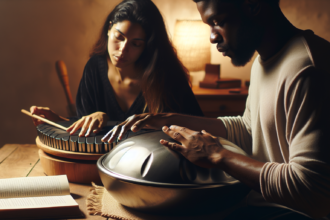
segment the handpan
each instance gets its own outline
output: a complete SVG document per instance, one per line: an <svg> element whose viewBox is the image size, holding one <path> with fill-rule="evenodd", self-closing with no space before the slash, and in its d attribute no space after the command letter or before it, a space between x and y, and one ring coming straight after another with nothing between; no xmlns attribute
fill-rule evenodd
<svg viewBox="0 0 330 220"><path fill-rule="evenodd" d="M161 131L141 131L139 134L129 137L118 143L115 148L98 159L97 165L103 185L116 201L123 205L135 209L151 212L161 213L178 212L185 210L191 213L195 211L209 210L209 212L225 209L242 199L248 193L250 189L240 182L220 169L208 169L197 166L189 161L179 153L171 150L158 142L162 139L172 142L176 142ZM247 155L242 149L225 139L218 138L223 147L238 154Z"/></svg>

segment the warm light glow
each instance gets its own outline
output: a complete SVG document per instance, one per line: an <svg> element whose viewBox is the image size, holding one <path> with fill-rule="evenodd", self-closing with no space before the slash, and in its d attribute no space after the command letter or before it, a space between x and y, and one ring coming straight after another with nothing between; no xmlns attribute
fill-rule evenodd
<svg viewBox="0 0 330 220"><path fill-rule="evenodd" d="M173 41L174 47L176 48L178 56L182 62L185 67L190 71L200 71L205 69L205 64L210 63L211 57L209 36L210 38L210 31L209 27L200 20L177 20L175 26Z"/></svg>

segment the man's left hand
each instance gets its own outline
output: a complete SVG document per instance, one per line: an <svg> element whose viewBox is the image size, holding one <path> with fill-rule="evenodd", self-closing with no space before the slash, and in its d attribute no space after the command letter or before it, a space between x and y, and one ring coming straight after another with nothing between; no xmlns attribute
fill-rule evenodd
<svg viewBox="0 0 330 220"><path fill-rule="evenodd" d="M179 152L190 161L195 164L202 167L207 168L212 168L216 166L220 162L221 158L221 153L224 149L217 138L208 133L204 129L200 132L191 130L187 128L174 125L169 127L165 126L162 128L165 133L175 140L181 143L181 145L177 143L167 141L162 139L160 143L167 147L171 149Z"/></svg>

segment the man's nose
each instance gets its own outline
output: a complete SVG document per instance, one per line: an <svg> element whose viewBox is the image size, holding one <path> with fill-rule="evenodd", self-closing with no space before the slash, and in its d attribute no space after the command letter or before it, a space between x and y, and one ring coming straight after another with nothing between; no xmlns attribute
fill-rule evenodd
<svg viewBox="0 0 330 220"><path fill-rule="evenodd" d="M222 36L213 28L211 28L210 41L212 44L219 43L221 43L223 40Z"/></svg>

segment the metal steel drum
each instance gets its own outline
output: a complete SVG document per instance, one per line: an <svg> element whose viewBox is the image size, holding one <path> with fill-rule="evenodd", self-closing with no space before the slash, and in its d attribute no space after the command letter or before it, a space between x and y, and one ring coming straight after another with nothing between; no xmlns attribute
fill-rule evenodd
<svg viewBox="0 0 330 220"><path fill-rule="evenodd" d="M221 170L217 169L207 169L196 166L189 161L180 154L165 147L159 143L160 138L170 141L175 141L161 131L142 131L128 138L121 142L110 152L104 155L98 160L97 165L102 182L109 193L121 204L128 207L144 211L155 212L168 212L188 209L192 210L197 209L214 209L219 210L227 207L240 200L248 193L249 189L237 180ZM232 143L224 139L220 139L220 143L227 149L246 156L244 151Z"/></svg>

